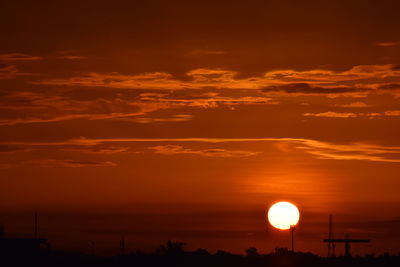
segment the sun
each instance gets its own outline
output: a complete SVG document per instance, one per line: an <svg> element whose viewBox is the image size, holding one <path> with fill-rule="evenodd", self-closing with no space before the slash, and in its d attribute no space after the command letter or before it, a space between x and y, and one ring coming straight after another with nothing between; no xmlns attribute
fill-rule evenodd
<svg viewBox="0 0 400 267"><path fill-rule="evenodd" d="M268 212L268 219L271 225L281 230L287 230L298 223L300 216L300 214L298 208L293 204L289 202L277 202L271 206Z"/></svg>

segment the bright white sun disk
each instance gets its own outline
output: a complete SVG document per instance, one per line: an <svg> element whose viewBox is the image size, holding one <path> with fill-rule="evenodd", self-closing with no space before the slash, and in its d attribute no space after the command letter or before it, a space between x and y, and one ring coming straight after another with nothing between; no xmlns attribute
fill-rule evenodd
<svg viewBox="0 0 400 267"><path fill-rule="evenodd" d="M280 202L273 204L270 208L268 212L268 219L271 225L275 227L276 228L283 230L287 230L291 228L291 226L295 226L298 223L300 216L298 208L296 206L289 202Z"/></svg>

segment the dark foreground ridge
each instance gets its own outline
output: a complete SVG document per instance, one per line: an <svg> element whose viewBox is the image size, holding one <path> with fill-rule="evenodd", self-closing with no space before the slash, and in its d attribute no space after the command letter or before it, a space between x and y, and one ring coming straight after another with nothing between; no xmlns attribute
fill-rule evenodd
<svg viewBox="0 0 400 267"><path fill-rule="evenodd" d="M297 252L292 252L285 248L277 248L274 252L267 254L259 254L256 248L250 248L246 250L246 255L232 254L221 250L212 254L202 248L195 251L184 251L184 243L168 241L166 245L162 245L153 253L143 253L139 252L129 253L112 256L98 256L76 252L58 251L47 248L30 251L26 249L18 250L15 248L11 251L3 247L0 253L0 266L55 266L59 267L70 266L76 267L83 266L133 266L154 267L158 266L219 267L227 266L232 267L250 266L248 267L287 266L307 267L320 266L338 266L342 267L347 266L358 266L362 267L377 266L400 266L400 254L396 255L392 255L386 254L377 256L373 255L368 255L360 257L332 257L328 258L319 256L311 253Z"/></svg>

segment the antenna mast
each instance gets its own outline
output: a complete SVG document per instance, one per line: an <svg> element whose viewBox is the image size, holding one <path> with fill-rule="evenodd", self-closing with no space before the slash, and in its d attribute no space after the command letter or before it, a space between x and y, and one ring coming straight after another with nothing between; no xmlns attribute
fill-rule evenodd
<svg viewBox="0 0 400 267"><path fill-rule="evenodd" d="M34 238L37 239L38 237L38 213L36 209L34 212Z"/></svg>
<svg viewBox="0 0 400 267"><path fill-rule="evenodd" d="M122 236L120 242L120 254L123 255L125 254L125 240L124 236Z"/></svg>
<svg viewBox="0 0 400 267"><path fill-rule="evenodd" d="M294 252L294 244L295 242L294 240L295 236L294 238L295 232L295 225L293 225L290 227L291 235L291 244L292 252Z"/></svg>
<svg viewBox="0 0 400 267"><path fill-rule="evenodd" d="M334 239L333 230L333 216L331 215L329 215L329 229L328 240L332 240ZM334 257L335 255L335 243L331 241L329 241L328 244L328 257Z"/></svg>

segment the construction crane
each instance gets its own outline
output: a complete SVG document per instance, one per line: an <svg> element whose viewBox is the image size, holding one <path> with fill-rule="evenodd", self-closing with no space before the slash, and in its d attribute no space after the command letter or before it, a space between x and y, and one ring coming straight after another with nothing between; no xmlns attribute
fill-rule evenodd
<svg viewBox="0 0 400 267"><path fill-rule="evenodd" d="M369 239L351 239L347 234L344 239L335 239L333 236L333 222L332 215L330 215L329 218L329 232L328 239L324 239L323 242L328 243L328 256L331 257L335 255L335 243L344 243L345 247L345 255L346 257L350 257L350 244L353 243L368 243L372 241Z"/></svg>

